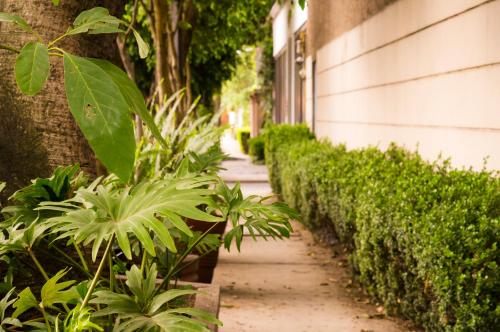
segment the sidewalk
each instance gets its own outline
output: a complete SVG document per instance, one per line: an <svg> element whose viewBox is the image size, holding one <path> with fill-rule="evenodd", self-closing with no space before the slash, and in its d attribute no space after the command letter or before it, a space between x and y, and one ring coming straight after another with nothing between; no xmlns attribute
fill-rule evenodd
<svg viewBox="0 0 500 332"><path fill-rule="evenodd" d="M295 231L289 240L277 241L260 239L255 243L249 236L244 239L240 254L234 247L230 252L222 251L215 273L214 283L221 285L221 303L220 318L225 324L219 331L226 332L283 332L302 332L353 331L394 332L409 331L398 319L387 318L381 313L383 308L370 304L360 290L353 287L351 276L347 268L345 257L332 258L331 250L315 244L309 232L298 224L294 224ZM231 182L240 180L245 195L253 194L266 195L271 193L267 178L265 166L253 165L248 158L240 153L234 141L225 136L223 148L235 158L222 164L227 170L221 173L222 177Z"/></svg>

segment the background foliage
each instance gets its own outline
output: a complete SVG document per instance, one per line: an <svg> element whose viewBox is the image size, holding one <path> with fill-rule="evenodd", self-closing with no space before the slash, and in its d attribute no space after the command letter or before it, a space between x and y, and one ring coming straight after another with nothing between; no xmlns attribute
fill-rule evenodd
<svg viewBox="0 0 500 332"><path fill-rule="evenodd" d="M201 96L201 102L205 107L212 108L213 104L212 97L220 92L223 82L230 79L239 61L238 51L242 50L244 46L258 44L267 37L270 25L266 23L273 1L269 0L193 0L198 14L194 23L179 25L183 29L191 30L192 38L188 53L188 57L191 69L191 84L194 97ZM154 75L154 56L145 61L139 59L136 45L129 43L128 50L136 66L138 74L137 80L139 85L145 94L149 94L150 83ZM137 29L143 34L146 41L152 40L148 27L149 23L143 10L139 9L137 17ZM126 18L130 18L132 7L128 4Z"/></svg>

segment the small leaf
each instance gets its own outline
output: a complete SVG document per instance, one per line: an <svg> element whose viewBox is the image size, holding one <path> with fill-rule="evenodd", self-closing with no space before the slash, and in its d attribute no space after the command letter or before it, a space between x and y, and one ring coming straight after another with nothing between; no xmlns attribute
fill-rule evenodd
<svg viewBox="0 0 500 332"><path fill-rule="evenodd" d="M75 288L66 289L75 283L75 280L66 281L59 283L57 282L68 272L65 270L61 270L53 277L48 280L43 286L41 290L41 297L43 305L46 308L52 307L54 304L61 303L66 303L72 300L80 298L78 293Z"/></svg>
<svg viewBox="0 0 500 332"><path fill-rule="evenodd" d="M108 9L101 7L96 7L82 12L81 12L75 20L73 24L73 28L68 31L65 35L72 35L89 32L90 34L109 33L121 32L122 30L118 28L121 22L118 18L110 15Z"/></svg>
<svg viewBox="0 0 500 332"><path fill-rule="evenodd" d="M17 24L20 28L27 32L32 32L32 28L25 20L20 17L19 16L3 12L0 12L0 22L9 22Z"/></svg>
<svg viewBox="0 0 500 332"><path fill-rule="evenodd" d="M87 59L64 53L65 88L71 112L97 157L111 173L115 173L122 181L128 181L132 173L135 160L135 142L134 131L129 111L129 107L120 90L107 73L93 62Z"/></svg>
<svg viewBox="0 0 500 332"><path fill-rule="evenodd" d="M143 39L139 33L134 29L133 28L133 33L135 37L139 51L140 58L144 59L145 58L148 56L150 49L148 45Z"/></svg>
<svg viewBox="0 0 500 332"><path fill-rule="evenodd" d="M149 310L149 314L155 314L163 305L172 300L181 296L197 294L198 293L196 290L184 289L171 289L156 296L152 299L151 304Z"/></svg>
<svg viewBox="0 0 500 332"><path fill-rule="evenodd" d="M19 296L18 300L12 305L16 309L12 316L15 318L19 317L19 315L32 308L38 307L38 303L30 288L28 287L23 290L19 295Z"/></svg>
<svg viewBox="0 0 500 332"><path fill-rule="evenodd" d="M60 0L52 0L53 5L58 6L60 4Z"/></svg>
<svg viewBox="0 0 500 332"><path fill-rule="evenodd" d="M48 50L45 45L37 42L31 42L25 45L17 57L15 65L15 75L17 84L23 93L31 96L36 94L42 89L49 74L49 59Z"/></svg>

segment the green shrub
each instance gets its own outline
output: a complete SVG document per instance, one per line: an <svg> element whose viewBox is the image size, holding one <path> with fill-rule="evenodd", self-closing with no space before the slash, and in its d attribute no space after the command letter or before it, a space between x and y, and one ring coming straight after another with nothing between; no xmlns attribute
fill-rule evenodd
<svg viewBox="0 0 500 332"><path fill-rule="evenodd" d="M238 128L236 132L236 137L238 142L240 146L241 151L246 154L248 154L249 150L248 140L250 139L250 129L245 127L246 128Z"/></svg>
<svg viewBox="0 0 500 332"><path fill-rule="evenodd" d="M274 190L281 194L284 200L301 212L304 223L312 229L331 227L351 251L351 265L370 294L384 305L389 312L401 314L412 319L427 330L436 331L494 331L500 324L500 181L496 174L487 171L457 170L451 168L448 161L425 162L417 153L409 152L392 144L385 152L373 147L349 151L343 146L333 146L329 143L308 139L312 137L303 126L295 127L280 125L270 129L266 138L266 160Z"/></svg>
<svg viewBox="0 0 500 332"><path fill-rule="evenodd" d="M306 141L314 138L314 135L310 133L309 129L304 125L290 126L292 125L278 125L276 126L270 126L266 129L265 140L265 159L268 169L272 188L275 193L280 193L279 168L280 168L279 157L277 157L287 153L287 145L291 145L293 142L300 141ZM280 147L284 147L281 150Z"/></svg>
<svg viewBox="0 0 500 332"><path fill-rule="evenodd" d="M265 150L265 139L264 135L260 135L255 137L248 140L249 150L249 155L253 157L254 161L264 161L265 159L264 148Z"/></svg>

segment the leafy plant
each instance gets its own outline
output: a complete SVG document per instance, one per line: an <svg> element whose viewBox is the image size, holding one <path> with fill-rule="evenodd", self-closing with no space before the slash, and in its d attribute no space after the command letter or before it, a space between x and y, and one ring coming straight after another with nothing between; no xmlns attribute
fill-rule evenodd
<svg viewBox="0 0 500 332"><path fill-rule="evenodd" d="M157 295L158 290L156 282L157 274L156 266L154 263L145 273L135 265L126 273L127 279L126 284L131 295L107 291L98 291L91 303L106 306L102 309L97 311L94 316L98 317L112 315L116 315L119 323L114 327L114 331L130 332L139 330L150 331L168 331L172 330L185 331L209 331L203 322L221 325L220 321L200 310L192 308L180 308L172 307L170 303L178 298L197 294L193 289L172 289Z"/></svg>
<svg viewBox="0 0 500 332"><path fill-rule="evenodd" d="M137 89L132 81L123 78L114 66L102 60L98 61L73 55L58 47L57 43L63 39L78 34L124 33L123 26L129 26L127 23L111 15L106 8L97 7L80 13L65 33L51 41L44 42L33 28L23 19L13 14L0 12L0 21L13 23L26 32L32 35L35 40L25 44L20 51L4 44L3 48L18 53L14 70L19 89L25 94L34 95L41 91L49 75L50 69L49 57L63 57L66 94L71 112L96 155L109 171L114 173L124 181L128 181L132 174L135 158L135 146L134 131L130 115L131 111L143 117L150 125L152 121L145 110L144 101L134 94ZM142 58L147 56L149 49L138 33L133 30Z"/></svg>
<svg viewBox="0 0 500 332"><path fill-rule="evenodd" d="M154 232L156 238L171 251L176 252L175 245L172 238L164 224L158 219L157 214L166 217L170 225L190 235L189 229L180 217L188 217L211 222L216 222L220 219L199 210L196 206L208 202L207 196L212 191L200 187L207 184L207 178L193 178L184 180L162 181L162 180L143 182L132 188L114 188L110 186L97 185L98 181L94 182L95 189L81 188L74 198L61 204L53 203L46 203L42 209L66 209L67 213L63 216L50 219L49 223L53 231L61 233L60 238L72 238L78 243L83 242L87 245L93 242L92 257L94 262L103 241L112 241L115 237L120 248L127 259L132 259L132 254L129 238L129 234L135 235L149 255L155 256L154 242L149 232Z"/></svg>
<svg viewBox="0 0 500 332"><path fill-rule="evenodd" d="M97 155L112 174L89 183L77 166L58 167L51 178L34 180L31 185L16 192L10 199L13 204L1 210L5 219L0 226L0 259L8 263L17 258L28 266L24 259L28 255L45 280L37 298L39 284L24 288L13 303L11 298L15 291L11 289L0 303L1 327L11 325L41 331L135 330L139 329L154 330L206 331L206 324L221 324L215 317L186 305L179 297L196 294L193 290L171 289L176 286L171 283L187 265L186 257L196 251L201 257L220 247L223 240L209 232L220 222L231 221L234 231L227 234L224 243L228 249L234 239L239 250L244 227L251 233L276 238L288 237L291 230L289 219L297 216L294 211L279 203L263 205L264 198L254 197L244 198L238 185L230 189L216 175L225 156L217 146L223 129L217 127L218 116L196 118L194 114L195 102L181 123L175 127L174 114L181 100L181 92L173 96L164 108L157 109L153 118L135 84L118 68L101 60L83 58L70 54L56 46L61 39L81 33L121 33L123 22L109 14L106 9L98 7L81 13L66 33L45 44L26 22L15 15L0 13L0 20L14 23L36 38L36 42L29 43L20 51L1 45L19 54L15 69L20 89L27 94L36 94L43 86L49 71L48 56L63 57L68 102L74 117ZM142 163L135 164L133 131L130 112L138 114L145 123L144 136L138 154ZM193 232L186 223L188 219L208 222L214 225L205 232ZM1 287L13 286L12 273L9 269ZM135 34L142 56L147 53L146 44ZM45 266L34 253L41 252L51 260ZM56 265L53 261L61 262L75 271L66 268L53 272ZM162 268L162 282L157 281L157 265ZM117 274L126 271L125 286ZM136 176L134 182L128 182L134 169ZM87 260L90 250L92 263ZM19 321L20 316L29 320Z"/></svg>
<svg viewBox="0 0 500 332"><path fill-rule="evenodd" d="M145 124L142 130L143 134L137 150L138 157L136 166L138 178L150 178L174 171L184 158L204 158L210 155L215 158L217 152L217 148L224 129L218 126L219 114L197 117L196 110L198 100L193 103L180 123L176 123L176 115L185 95L182 90L171 96L160 108L157 104L152 107L156 112L153 125ZM158 128L160 132L159 136L154 134L151 128ZM218 154L217 158L221 160L224 155Z"/></svg>
<svg viewBox="0 0 500 332"><path fill-rule="evenodd" d="M0 301L0 332L4 332L8 331L12 327L22 327L22 324L19 319L7 316L7 311L12 304L16 301L16 298L11 298L15 291L13 287Z"/></svg>

